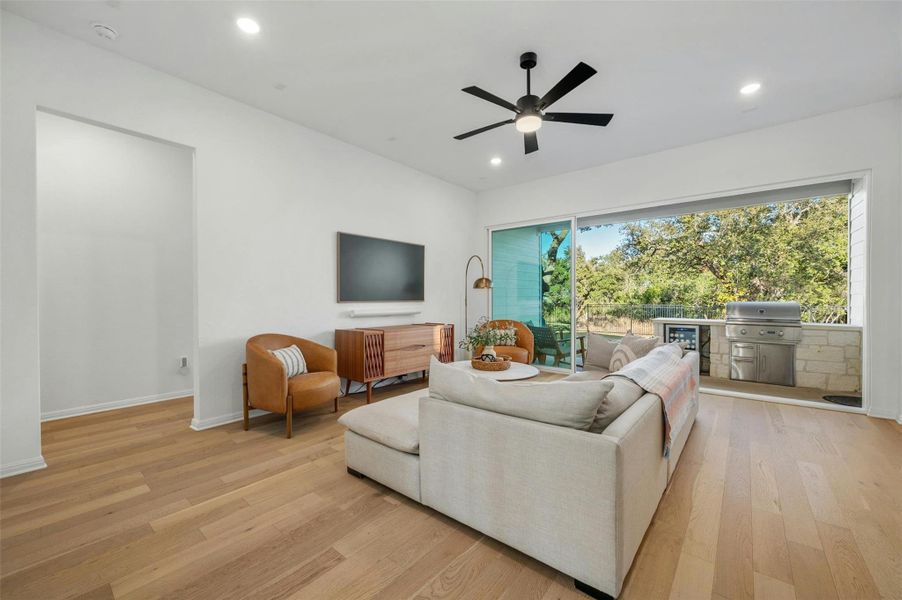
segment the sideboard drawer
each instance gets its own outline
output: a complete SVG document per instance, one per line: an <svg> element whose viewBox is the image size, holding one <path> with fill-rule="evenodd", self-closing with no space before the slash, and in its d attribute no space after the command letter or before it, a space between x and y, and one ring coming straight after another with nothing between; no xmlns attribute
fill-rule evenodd
<svg viewBox="0 0 902 600"><path fill-rule="evenodd" d="M400 326L393 328L386 328L384 331L384 343L386 352L394 350L399 350L411 348L424 347L432 348L438 350L440 346L441 329L437 327L409 326Z"/></svg>
<svg viewBox="0 0 902 600"><path fill-rule="evenodd" d="M438 356L439 351L431 346L410 346L406 348L391 350L386 350L384 356L384 376L389 377L406 373L424 370L428 370L431 356Z"/></svg>

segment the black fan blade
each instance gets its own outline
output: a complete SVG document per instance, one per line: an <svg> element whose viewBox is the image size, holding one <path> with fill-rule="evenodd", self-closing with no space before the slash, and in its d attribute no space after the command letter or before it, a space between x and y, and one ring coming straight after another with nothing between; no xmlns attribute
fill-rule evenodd
<svg viewBox="0 0 902 600"><path fill-rule="evenodd" d="M470 94L515 112L519 112L518 108L513 104L480 88L473 86L461 89L462 91Z"/></svg>
<svg viewBox="0 0 902 600"><path fill-rule="evenodd" d="M543 119L550 121L590 125L601 126L607 126L613 117L613 114L595 113L560 113L551 112L543 114Z"/></svg>
<svg viewBox="0 0 902 600"><path fill-rule="evenodd" d="M537 136L535 132L524 133L525 151L525 155L530 153L538 150Z"/></svg>
<svg viewBox="0 0 902 600"><path fill-rule="evenodd" d="M515 119L509 119L507 120L496 123L474 130L456 136L455 135L453 139L462 140L467 138L478 134L501 126L507 124L513 123Z"/></svg>
<svg viewBox="0 0 902 600"><path fill-rule="evenodd" d="M562 97L570 92L596 73L595 69L584 63L582 61L573 69L540 99L540 108L544 110Z"/></svg>

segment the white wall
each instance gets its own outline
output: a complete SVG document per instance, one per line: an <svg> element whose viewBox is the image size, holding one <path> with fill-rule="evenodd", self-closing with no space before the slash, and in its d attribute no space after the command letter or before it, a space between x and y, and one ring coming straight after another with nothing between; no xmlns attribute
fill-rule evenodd
<svg viewBox="0 0 902 600"><path fill-rule="evenodd" d="M462 270L472 243L473 193L66 36L4 12L2 30L2 315L2 462L7 473L40 460L39 415L39 366L36 265L35 106L41 106L195 148L198 355L195 361L195 426L206 427L239 417L241 404L240 371L246 337L266 331L293 333L331 345L335 328L412 321L404 318L350 319L344 315L353 306L336 304L336 231L340 230L426 244L426 299L416 320L462 322Z"/></svg>
<svg viewBox="0 0 902 600"><path fill-rule="evenodd" d="M41 112L37 113L37 170L41 412L45 420L152 400L190 395L193 382L189 369L179 369L179 356L193 357L193 150L156 141Z"/></svg>
<svg viewBox="0 0 902 600"><path fill-rule="evenodd" d="M479 227L543 218L554 220L569 215L652 206L664 202L722 195L728 192L866 170L870 172L867 216L869 229L867 237L869 274L867 283L866 352L870 378L866 385L872 415L891 418L900 416L902 377L900 343L902 290L899 266L902 261L902 245L900 241L900 195L900 98L762 129L479 194L477 222ZM483 240L478 250L486 251Z"/></svg>

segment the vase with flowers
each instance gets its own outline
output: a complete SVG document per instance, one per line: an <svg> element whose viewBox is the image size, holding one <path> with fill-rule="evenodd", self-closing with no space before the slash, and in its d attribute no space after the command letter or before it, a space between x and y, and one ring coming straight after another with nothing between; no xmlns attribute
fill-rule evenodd
<svg viewBox="0 0 902 600"><path fill-rule="evenodd" d="M516 342L515 334L510 330L491 327L488 319L484 316L465 336L459 343L460 348L468 350L472 353L479 351L480 355L478 358L488 361L494 360L496 356L494 345L512 345Z"/></svg>

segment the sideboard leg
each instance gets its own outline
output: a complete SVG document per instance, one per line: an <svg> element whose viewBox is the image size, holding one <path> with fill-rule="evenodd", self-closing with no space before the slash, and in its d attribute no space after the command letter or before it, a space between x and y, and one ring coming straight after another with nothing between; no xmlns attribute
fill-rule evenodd
<svg viewBox="0 0 902 600"><path fill-rule="evenodd" d="M372 383L371 381L366 383L366 403L370 405L372 398Z"/></svg>
<svg viewBox="0 0 902 600"><path fill-rule="evenodd" d="M346 379L344 396L346 397L349 395L351 383L351 382L350 378Z"/></svg>

